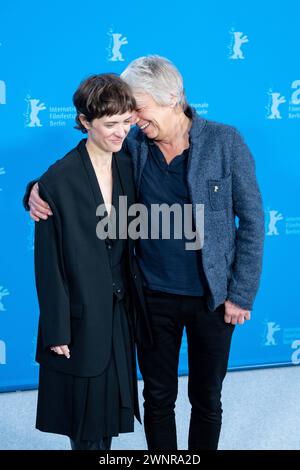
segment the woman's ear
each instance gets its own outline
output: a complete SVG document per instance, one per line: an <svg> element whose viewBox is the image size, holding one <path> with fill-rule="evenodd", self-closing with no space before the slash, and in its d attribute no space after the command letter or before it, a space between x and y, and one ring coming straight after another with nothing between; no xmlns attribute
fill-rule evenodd
<svg viewBox="0 0 300 470"><path fill-rule="evenodd" d="M89 122L84 114L79 114L79 116L78 117L81 123L85 128L88 131L90 128L90 122Z"/></svg>

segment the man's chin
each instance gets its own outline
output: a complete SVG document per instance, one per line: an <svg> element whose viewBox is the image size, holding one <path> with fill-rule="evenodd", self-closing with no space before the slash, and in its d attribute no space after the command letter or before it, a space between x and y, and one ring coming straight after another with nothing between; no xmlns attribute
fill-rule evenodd
<svg viewBox="0 0 300 470"><path fill-rule="evenodd" d="M153 127L150 126L148 127L144 130L141 131L150 139L154 139L157 138L157 134L158 135L156 131Z"/></svg>

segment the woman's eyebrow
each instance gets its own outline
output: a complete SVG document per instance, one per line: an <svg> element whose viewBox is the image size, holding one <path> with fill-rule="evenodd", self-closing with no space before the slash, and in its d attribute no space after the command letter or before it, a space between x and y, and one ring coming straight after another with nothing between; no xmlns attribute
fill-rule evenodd
<svg viewBox="0 0 300 470"><path fill-rule="evenodd" d="M109 123L114 124L118 123L119 122L121 121L105 121L105 124ZM132 118L132 115L129 116L122 120L125 121L126 121Z"/></svg>

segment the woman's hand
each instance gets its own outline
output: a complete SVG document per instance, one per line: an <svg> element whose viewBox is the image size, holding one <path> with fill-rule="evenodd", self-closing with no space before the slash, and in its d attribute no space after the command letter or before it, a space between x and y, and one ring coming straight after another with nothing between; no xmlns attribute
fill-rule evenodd
<svg viewBox="0 0 300 470"><path fill-rule="evenodd" d="M63 345L59 346L54 346L50 348L53 351L57 354L60 355L65 355L65 357L70 358L70 354L69 347L66 345Z"/></svg>
<svg viewBox="0 0 300 470"><path fill-rule="evenodd" d="M39 222L40 219L47 220L47 219L49 215L53 215L49 205L44 200L40 198L39 193L38 183L35 183L31 190L29 199L28 203L30 207L30 216L34 221Z"/></svg>

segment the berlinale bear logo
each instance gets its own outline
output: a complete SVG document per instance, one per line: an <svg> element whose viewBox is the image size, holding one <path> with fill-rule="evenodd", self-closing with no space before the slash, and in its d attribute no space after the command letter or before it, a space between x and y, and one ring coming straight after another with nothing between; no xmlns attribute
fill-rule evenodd
<svg viewBox="0 0 300 470"><path fill-rule="evenodd" d="M25 125L28 127L42 127L42 126L41 122L38 116L39 112L46 109L46 107L44 103L40 103L40 99L33 99L28 96L25 101L27 101L29 109L27 110L26 115L26 119L28 123Z"/></svg>
<svg viewBox="0 0 300 470"><path fill-rule="evenodd" d="M6 86L4 81L2 80L0 80L0 104L6 104Z"/></svg>
<svg viewBox="0 0 300 470"><path fill-rule="evenodd" d="M9 295L9 291L8 290L3 288L3 286L0 286L0 312L2 311L6 311L6 310L3 304L2 299L4 297Z"/></svg>
<svg viewBox="0 0 300 470"><path fill-rule="evenodd" d="M266 235L268 236L279 235L279 233L276 225L278 221L283 220L283 215L277 211L275 210L270 210L269 213L270 220L269 221L267 234Z"/></svg>
<svg viewBox="0 0 300 470"><path fill-rule="evenodd" d="M244 33L242 32L232 32L232 33L234 37L233 52L231 56L230 55L230 59L236 60L245 58L241 49L242 45L248 42L249 42L249 40L247 36L242 34Z"/></svg>
<svg viewBox="0 0 300 470"><path fill-rule="evenodd" d="M112 33L111 36L113 41L112 48L112 56L108 59L111 61L124 61L124 59L120 50L122 46L128 44L128 42L127 38L122 36L122 34L116 33Z"/></svg>
<svg viewBox="0 0 300 470"><path fill-rule="evenodd" d="M5 365L6 363L6 346L4 341L0 340L0 365Z"/></svg>
<svg viewBox="0 0 300 470"><path fill-rule="evenodd" d="M5 175L6 172L5 171L4 167L0 167L0 176ZM2 188L0 188L0 191L2 191Z"/></svg>

